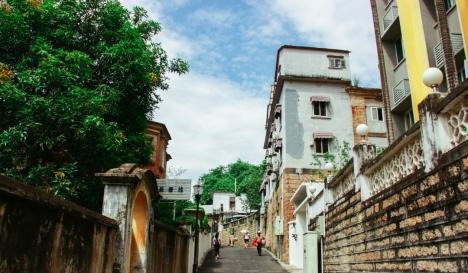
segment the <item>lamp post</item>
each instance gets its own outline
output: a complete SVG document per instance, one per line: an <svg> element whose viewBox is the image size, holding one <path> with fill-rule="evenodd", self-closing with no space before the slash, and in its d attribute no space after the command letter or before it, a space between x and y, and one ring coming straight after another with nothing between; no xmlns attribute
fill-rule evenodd
<svg viewBox="0 0 468 273"><path fill-rule="evenodd" d="M196 273L198 268L198 261L199 231L199 206L201 195L203 190L203 186L200 181L198 183L193 186L194 194L196 205L196 218L194 231L195 233L195 238L194 255L193 268L192 273Z"/></svg>
<svg viewBox="0 0 468 273"><path fill-rule="evenodd" d="M438 93L437 87L443 82L443 74L441 70L437 68L433 67L429 67L431 68L426 69L422 77L423 83L427 86L432 88L434 93Z"/></svg>

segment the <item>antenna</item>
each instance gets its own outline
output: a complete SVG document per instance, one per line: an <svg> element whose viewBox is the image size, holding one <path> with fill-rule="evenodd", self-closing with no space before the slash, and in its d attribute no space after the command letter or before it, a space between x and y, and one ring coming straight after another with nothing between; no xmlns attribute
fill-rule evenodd
<svg viewBox="0 0 468 273"><path fill-rule="evenodd" d="M234 179L235 193L234 191L235 195L237 191L237 178L234 178Z"/></svg>

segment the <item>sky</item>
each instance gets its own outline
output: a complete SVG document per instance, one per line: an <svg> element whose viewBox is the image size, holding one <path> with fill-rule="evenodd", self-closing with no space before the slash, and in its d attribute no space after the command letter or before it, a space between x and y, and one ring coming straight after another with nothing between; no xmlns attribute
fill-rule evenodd
<svg viewBox="0 0 468 273"><path fill-rule="evenodd" d="M273 81L277 49L284 44L345 49L351 51L351 69L353 78L357 78L362 86L379 88L378 64L370 5L370 0L176 0L122 0L125 7L141 6L148 11L150 18L161 23L162 31L155 38L171 56L187 60L190 66L190 73L180 76L170 74L169 89L160 93L163 100L154 112L153 120L165 123L172 137L168 149L173 159L168 162L171 169L181 168L187 170L181 177L196 180L203 174L220 165L225 165L240 159L257 164L264 159L263 143L265 131L266 110L271 85Z"/></svg>

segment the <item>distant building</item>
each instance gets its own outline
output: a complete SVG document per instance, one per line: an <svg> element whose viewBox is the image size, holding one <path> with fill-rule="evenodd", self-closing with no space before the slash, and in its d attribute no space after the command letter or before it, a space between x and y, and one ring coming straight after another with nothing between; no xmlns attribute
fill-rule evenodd
<svg viewBox="0 0 468 273"><path fill-rule="evenodd" d="M432 90L422 83L422 76L425 70L430 67L438 67L444 72L444 81L438 89L443 92L449 92L459 85L466 77L467 62L466 62L468 38L468 0L432 0L428 1L388 0L371 0L378 54L385 109L390 142L392 142L410 128L419 119L417 106Z"/></svg>
<svg viewBox="0 0 468 273"><path fill-rule="evenodd" d="M153 147L153 153L149 165L145 167L149 169L155 174L156 178L166 178L167 164L171 157L167 152L167 148L168 144L171 139L169 132L164 124L157 122L153 121L149 121L149 123L147 131L147 135L151 138L151 142Z"/></svg>
<svg viewBox="0 0 468 273"><path fill-rule="evenodd" d="M347 142L351 148L361 138L355 134L355 126L360 123L366 123L369 127L368 140L381 147L387 147L386 129L380 90L367 88L351 87L351 74L349 66L349 51L343 50L285 45L278 49L274 81L267 110L264 146L266 152L267 170L260 191L262 195L261 218L261 227L266 235L267 246L278 258L297 267L303 267L302 250L303 231L307 231L308 219L298 220L295 214L295 207L291 199L302 183L311 182L319 185L306 186L317 189L317 194L323 187L323 179L318 172L324 167L315 163L318 158L324 164L326 154L332 154L338 159L340 150ZM303 194L296 194L295 202L303 202L302 198ZM292 234L292 227L301 232ZM322 211L308 213L314 215Z"/></svg>
<svg viewBox="0 0 468 273"><path fill-rule="evenodd" d="M247 201L247 196L244 192L240 196L236 196L233 192L214 192L212 195L213 204L209 205L203 205L201 206L210 220L210 225L213 227L217 225L221 226L221 221L228 221L231 219L239 217L243 217L250 212ZM218 231L218 227L214 227L213 231Z"/></svg>

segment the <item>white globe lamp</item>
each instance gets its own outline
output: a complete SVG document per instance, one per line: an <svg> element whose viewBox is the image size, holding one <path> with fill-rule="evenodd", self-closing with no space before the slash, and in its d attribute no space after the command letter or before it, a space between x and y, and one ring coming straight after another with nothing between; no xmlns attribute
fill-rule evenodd
<svg viewBox="0 0 468 273"><path fill-rule="evenodd" d="M362 142L364 142L368 132L368 126L365 124L359 124L356 128L356 133L361 136Z"/></svg>
<svg viewBox="0 0 468 273"><path fill-rule="evenodd" d="M427 86L433 89L434 92L437 92L437 88L443 81L443 74L441 70L437 68L433 67L429 67L431 68L426 69L422 77L423 83Z"/></svg>

